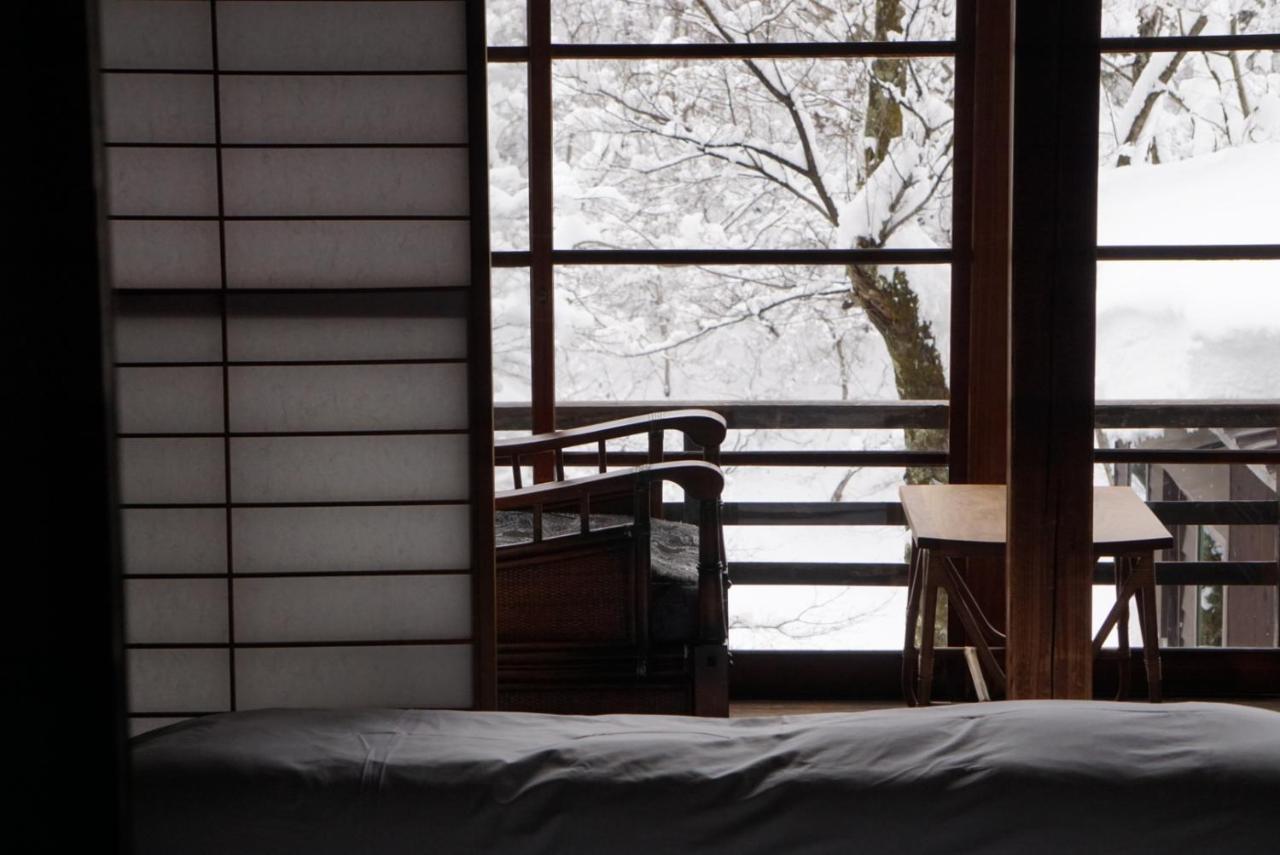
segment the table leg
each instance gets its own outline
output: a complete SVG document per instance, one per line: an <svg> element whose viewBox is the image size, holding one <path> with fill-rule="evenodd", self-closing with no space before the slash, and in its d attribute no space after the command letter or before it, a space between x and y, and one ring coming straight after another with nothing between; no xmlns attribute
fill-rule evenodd
<svg viewBox="0 0 1280 855"><path fill-rule="evenodd" d="M1124 700L1128 698L1130 690L1131 675L1129 633L1129 595L1125 590L1125 583L1133 570L1130 557L1116 556L1114 560L1115 564L1115 586L1117 603L1123 604L1117 619L1117 626L1119 659L1118 683L1116 700Z"/></svg>
<svg viewBox="0 0 1280 855"><path fill-rule="evenodd" d="M938 579L940 586L949 593L949 608L954 609L971 641L975 651L975 656L979 657L990 673L997 692L1003 694L1006 690L1006 679L1003 669L992 652L986 636L986 631L1002 637L985 619L975 599L966 587L957 567L949 556L944 556L933 575ZM975 678L975 690L980 695L986 691L985 687L979 689Z"/></svg>
<svg viewBox="0 0 1280 855"><path fill-rule="evenodd" d="M934 640L939 582L941 575L941 567L935 569L931 568L930 555L926 552L921 562L920 572L923 600L922 615L919 676L917 698L919 704L927 706L930 702L933 674Z"/></svg>
<svg viewBox="0 0 1280 855"><path fill-rule="evenodd" d="M916 694L916 680L918 672L918 652L915 639L919 609L920 586L921 582L919 568L925 550L913 546L911 550L907 578L907 599L905 634L903 648L902 675L902 688L905 702L909 706L916 706L918 702Z"/></svg>
<svg viewBox="0 0 1280 855"><path fill-rule="evenodd" d="M1156 703L1162 701L1162 671L1159 653L1154 564L1151 554L1144 554L1134 558L1134 575L1138 576L1139 620L1143 642L1143 655L1150 702Z"/></svg>

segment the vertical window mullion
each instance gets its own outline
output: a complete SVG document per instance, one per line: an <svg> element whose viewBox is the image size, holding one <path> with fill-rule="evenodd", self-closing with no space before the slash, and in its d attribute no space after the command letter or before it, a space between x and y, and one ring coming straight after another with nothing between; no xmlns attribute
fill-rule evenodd
<svg viewBox="0 0 1280 855"><path fill-rule="evenodd" d="M551 258L553 237L552 126L551 25L550 0L530 0L528 7L527 35L529 47L528 78L530 258L532 426L534 433L555 430L555 378L553 270ZM535 481L551 480L552 468L550 458L541 456L535 460Z"/></svg>

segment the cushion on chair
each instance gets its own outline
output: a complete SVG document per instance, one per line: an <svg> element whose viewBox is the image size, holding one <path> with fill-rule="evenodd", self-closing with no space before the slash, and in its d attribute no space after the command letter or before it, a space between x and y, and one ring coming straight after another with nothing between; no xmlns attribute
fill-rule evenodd
<svg viewBox="0 0 1280 855"><path fill-rule="evenodd" d="M649 606L651 639L660 642L689 642L695 639L697 631L697 600L699 547L697 526L668 520L652 519L651 524L650 553L651 598ZM532 513L525 511L501 511L496 514L495 539L498 548L532 542L533 535ZM543 538L578 533L580 522L576 514L543 513ZM594 514L590 517L591 530L631 524L632 518L624 515Z"/></svg>

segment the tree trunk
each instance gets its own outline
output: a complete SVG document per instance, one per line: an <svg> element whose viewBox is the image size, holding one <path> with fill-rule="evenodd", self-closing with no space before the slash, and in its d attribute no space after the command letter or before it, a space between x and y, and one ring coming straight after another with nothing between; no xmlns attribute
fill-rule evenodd
<svg viewBox="0 0 1280 855"><path fill-rule="evenodd" d="M901 268L893 267L888 277L875 266L850 265L847 269L851 284L851 297L844 305L845 309L861 307L885 343L893 366L897 392L901 400L948 400L949 393L941 358L930 323L921 317L918 297L910 285L907 275ZM909 428L904 431L907 450L945 450L945 432L938 429ZM907 483L927 483L937 479L935 469L928 467L909 467L907 474Z"/></svg>
<svg viewBox="0 0 1280 855"><path fill-rule="evenodd" d="M920 316L918 299L902 269L895 266L887 276L876 266L850 265L847 270L851 286L851 296L844 308L861 307L885 342L893 367L897 392L902 400L947 400L949 393L941 359L930 323ZM864 154L865 175L869 178L883 162L892 140L903 134L902 110L893 93L903 92L907 85L907 68L905 59L879 58L871 63L872 83L869 91L864 136L869 142ZM902 30L903 12L901 0L876 0L875 39L884 41L890 32ZM904 434L908 450L940 450L945 448L945 432L935 429L907 429ZM910 467L907 471L908 483L927 483L937 479L936 470L926 467ZM874 246L870 241L863 241L861 248Z"/></svg>

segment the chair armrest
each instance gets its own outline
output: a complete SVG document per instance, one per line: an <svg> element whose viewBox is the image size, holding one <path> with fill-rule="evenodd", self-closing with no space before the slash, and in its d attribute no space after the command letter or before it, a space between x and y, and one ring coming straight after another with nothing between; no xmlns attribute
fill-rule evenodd
<svg viewBox="0 0 1280 855"><path fill-rule="evenodd" d="M723 489L724 477L718 466L702 461L684 461L650 464L613 472L533 485L517 489L500 491L495 494L495 509L500 510L511 510L541 505L567 503L595 496L614 495L631 491L641 484L651 484L661 481L669 481L683 488L690 498L702 500L718 499Z"/></svg>
<svg viewBox="0 0 1280 855"><path fill-rule="evenodd" d="M697 409L682 409L636 416L575 428L495 441L495 454L498 459L509 459L513 456L556 450L631 435L646 434L652 431L679 430L697 444L705 448L718 448L726 436L726 423L723 417L713 411Z"/></svg>

